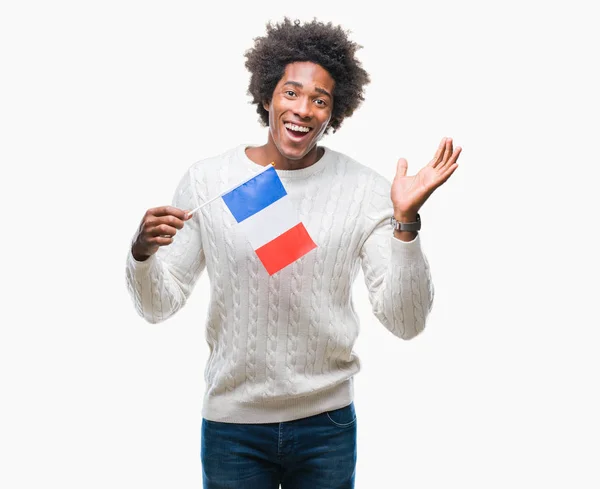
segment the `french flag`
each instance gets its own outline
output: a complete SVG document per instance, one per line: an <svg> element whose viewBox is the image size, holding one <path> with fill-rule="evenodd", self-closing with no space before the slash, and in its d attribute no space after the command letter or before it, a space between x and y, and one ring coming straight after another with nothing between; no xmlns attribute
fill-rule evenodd
<svg viewBox="0 0 600 489"><path fill-rule="evenodd" d="M247 237L250 243L269 274L273 275L317 247L311 238L293 206L289 197L274 167L270 164L269 167L235 188L225 193L221 196L225 204L237 222L241 230Z"/></svg>

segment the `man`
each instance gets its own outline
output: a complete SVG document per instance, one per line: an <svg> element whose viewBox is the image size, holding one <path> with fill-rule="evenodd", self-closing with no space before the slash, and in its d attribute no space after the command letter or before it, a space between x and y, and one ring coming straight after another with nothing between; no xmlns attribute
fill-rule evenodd
<svg viewBox="0 0 600 489"><path fill-rule="evenodd" d="M351 286L361 265L375 317L395 335L407 340L422 332L434 298L428 263L421 249L419 209L435 189L445 182L456 169L460 148L453 149L452 140L443 138L432 161L413 176L407 176L407 161L400 158L393 183L348 157L316 143L332 128L335 132L360 104L369 77L354 55L359 46L349 40L342 28L314 21L302 24L287 20L267 27L267 35L256 39L254 47L246 53L246 66L251 74L249 90L269 137L263 146L240 146L192 165L180 181L172 205L148 209L135 236L127 262L128 285L139 314L152 323L167 319L184 305L202 271L206 268L212 286L206 329L210 354L205 371L201 451L204 489L232 487L241 488L346 488L354 487L356 458L356 416L354 408L353 376L360 371L359 358L351 351L358 333L358 320L352 305ZM317 248L270 276L221 200L213 201L191 216L188 211L262 170L272 162L294 206Z"/></svg>

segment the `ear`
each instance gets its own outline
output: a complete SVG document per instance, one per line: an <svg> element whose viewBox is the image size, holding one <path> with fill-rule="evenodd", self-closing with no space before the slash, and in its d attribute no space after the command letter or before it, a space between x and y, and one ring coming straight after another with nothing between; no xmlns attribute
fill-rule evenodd
<svg viewBox="0 0 600 489"><path fill-rule="evenodd" d="M268 113L270 105L270 101L263 101L263 105L262 103L264 110L266 110Z"/></svg>

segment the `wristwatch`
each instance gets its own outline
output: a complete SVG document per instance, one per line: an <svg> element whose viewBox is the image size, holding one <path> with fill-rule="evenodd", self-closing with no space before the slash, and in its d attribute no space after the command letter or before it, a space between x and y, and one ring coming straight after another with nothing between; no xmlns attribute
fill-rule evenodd
<svg viewBox="0 0 600 489"><path fill-rule="evenodd" d="M421 228L421 221L420 216L417 212L416 220L415 222L403 223L396 220L393 216L390 218L390 222L394 229L398 231L411 231L418 232Z"/></svg>

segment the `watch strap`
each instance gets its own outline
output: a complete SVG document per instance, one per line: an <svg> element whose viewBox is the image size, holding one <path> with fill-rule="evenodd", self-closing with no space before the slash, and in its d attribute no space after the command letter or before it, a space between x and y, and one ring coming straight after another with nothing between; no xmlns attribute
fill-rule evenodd
<svg viewBox="0 0 600 489"><path fill-rule="evenodd" d="M421 222L420 215L417 213L416 221L407 223L403 223L396 220L392 215L390 222L396 231L410 231L415 232L421 230Z"/></svg>

